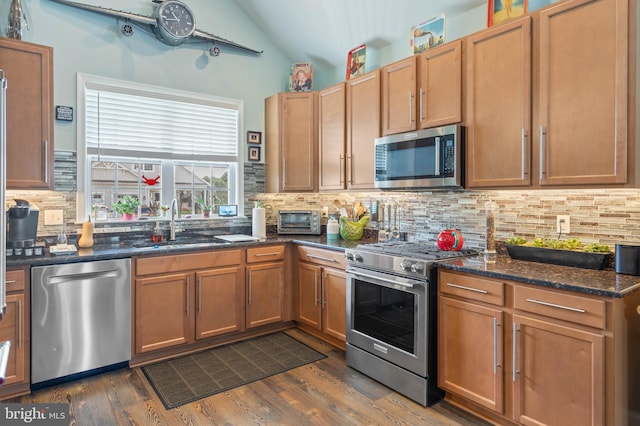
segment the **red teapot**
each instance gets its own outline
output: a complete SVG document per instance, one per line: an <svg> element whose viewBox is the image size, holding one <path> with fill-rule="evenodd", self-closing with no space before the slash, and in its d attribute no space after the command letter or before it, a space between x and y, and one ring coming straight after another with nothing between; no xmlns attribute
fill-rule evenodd
<svg viewBox="0 0 640 426"><path fill-rule="evenodd" d="M458 251L462 249L464 241L462 234L459 230L451 229L447 229L441 232L440 232L437 238L437 245L440 250L447 251Z"/></svg>

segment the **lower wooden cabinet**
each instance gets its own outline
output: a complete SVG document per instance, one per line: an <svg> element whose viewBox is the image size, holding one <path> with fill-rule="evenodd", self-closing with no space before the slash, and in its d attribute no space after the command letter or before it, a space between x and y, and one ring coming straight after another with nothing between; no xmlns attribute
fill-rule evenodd
<svg viewBox="0 0 640 426"><path fill-rule="evenodd" d="M640 304L640 291L617 299L537 287L514 282L490 279L475 275L441 270L439 274L438 325L438 385L445 390L448 400L498 424L549 425L583 424L588 425L631 425L640 413L640 400L629 397L640 378L640 344L636 342L640 328L640 315L635 311Z"/></svg>
<svg viewBox="0 0 640 426"><path fill-rule="evenodd" d="M296 283L297 294L296 298L297 310L296 317L299 327L339 347L344 348L346 341L346 277L344 256L339 252L309 247L299 246L297 250Z"/></svg>
<svg viewBox="0 0 640 426"><path fill-rule="evenodd" d="M0 341L11 341L11 347L4 384L0 389L0 400L30 393L30 307L28 269L6 271L7 292L6 301L7 305L5 313L0 321Z"/></svg>
<svg viewBox="0 0 640 426"><path fill-rule="evenodd" d="M196 339L202 339L223 334L240 331L244 329L243 313L242 268L238 266L234 267L213 269L196 273Z"/></svg>
<svg viewBox="0 0 640 426"><path fill-rule="evenodd" d="M252 248L247 249L246 286L246 328L252 328L283 321L285 270L284 258L285 252L285 245Z"/></svg>

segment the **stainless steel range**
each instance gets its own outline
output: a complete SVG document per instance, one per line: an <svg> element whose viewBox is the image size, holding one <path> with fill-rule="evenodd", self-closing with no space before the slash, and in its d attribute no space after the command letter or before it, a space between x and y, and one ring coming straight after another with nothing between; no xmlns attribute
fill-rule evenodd
<svg viewBox="0 0 640 426"><path fill-rule="evenodd" d="M401 241L391 241L379 243L360 245L354 249L346 249L347 269L347 338L346 353L347 365L367 375L423 405L431 405L442 397L442 392L437 386L437 352L436 347L437 313L436 302L437 298L436 265L438 261L478 254L475 250L449 251L440 251L433 244Z"/></svg>

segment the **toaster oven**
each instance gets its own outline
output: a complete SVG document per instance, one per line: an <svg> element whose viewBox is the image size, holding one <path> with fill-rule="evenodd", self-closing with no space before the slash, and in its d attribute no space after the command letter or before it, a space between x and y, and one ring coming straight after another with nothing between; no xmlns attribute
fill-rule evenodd
<svg viewBox="0 0 640 426"><path fill-rule="evenodd" d="M278 234L321 235L321 210L278 210Z"/></svg>

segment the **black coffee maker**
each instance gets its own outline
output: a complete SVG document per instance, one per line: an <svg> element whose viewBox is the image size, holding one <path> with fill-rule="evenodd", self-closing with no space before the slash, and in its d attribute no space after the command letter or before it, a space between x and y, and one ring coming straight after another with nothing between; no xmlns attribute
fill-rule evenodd
<svg viewBox="0 0 640 426"><path fill-rule="evenodd" d="M7 217L7 226L8 230L7 239L7 248L18 248L31 247L35 245L38 223L39 210L35 206L31 206L27 200L15 199L16 205L9 207Z"/></svg>

